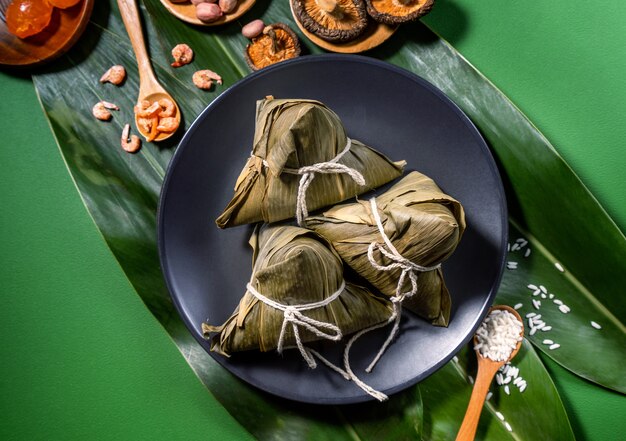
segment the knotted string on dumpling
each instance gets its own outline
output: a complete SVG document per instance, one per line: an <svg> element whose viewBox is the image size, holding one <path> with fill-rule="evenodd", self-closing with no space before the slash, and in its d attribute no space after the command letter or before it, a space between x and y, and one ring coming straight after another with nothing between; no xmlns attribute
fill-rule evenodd
<svg viewBox="0 0 626 441"><path fill-rule="evenodd" d="M362 174L356 170L338 162L350 149L353 141L347 136L346 145L342 151L330 161L317 163L296 169L292 168L283 168L282 172L301 176L298 188L296 210L296 219L299 226L304 227L304 221L308 215L308 211L306 201L306 193L317 173L322 174L348 174L359 186L365 186L366 182ZM263 159L263 165L268 166L267 162Z"/></svg>
<svg viewBox="0 0 626 441"><path fill-rule="evenodd" d="M381 395L386 399L385 395L377 391L370 391L371 388L358 379L351 369L349 359L349 352L355 341L368 332L384 327L393 322L394 324L390 333L371 363L365 370L370 373L398 332L402 313L402 303L405 299L415 295L418 291L417 278L419 273L434 270L440 267L440 264L428 267L418 265L403 257L397 250L384 231L375 198L370 198L370 204L371 210L379 232L383 240L382 244L373 241L368 248L368 258L373 267L381 271L393 271L401 268L401 273L396 288L395 295L390 298L393 306L392 313L387 321L364 329L352 336L348 342L344 351L344 367L351 379L364 390L377 399ZM377 250L391 262L390 264L379 264L374 257L374 250ZM408 275L412 287L409 291L401 292Z"/></svg>

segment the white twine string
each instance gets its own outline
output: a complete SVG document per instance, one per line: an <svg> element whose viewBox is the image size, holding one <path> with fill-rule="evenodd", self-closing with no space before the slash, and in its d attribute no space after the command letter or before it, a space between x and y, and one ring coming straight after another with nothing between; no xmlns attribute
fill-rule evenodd
<svg viewBox="0 0 626 441"><path fill-rule="evenodd" d="M366 184L363 176L358 171L337 162L351 149L352 140L347 136L346 144L343 150L334 158L329 161L302 167L296 170L288 168L283 169L284 172L300 175L302 176L299 183L297 198L296 213L297 224L302 227L305 219L308 215L308 211L306 201L306 192L316 175L316 173L327 174L335 174L342 173L347 174L359 185L363 186Z"/></svg>
<svg viewBox="0 0 626 441"><path fill-rule="evenodd" d="M366 333L384 327L393 322L394 324L389 335L370 365L366 368L366 372L370 373L398 332L402 313L402 303L405 299L417 294L418 289L417 280L417 273L433 270L439 268L440 264L428 267L418 265L405 258L399 253L385 233L375 199L371 197L370 201L371 211L384 244L373 242L368 248L368 259L374 268L385 272L402 269L396 288L395 295L390 298L393 306L392 313L387 321L364 329L353 336L348 342L344 351L344 367L355 383L368 393L381 401L388 397L380 392L373 390L359 380L350 368L349 357L349 352L354 342ZM376 262L373 254L375 249L393 262L387 265L382 265ZM408 275L412 288L408 291L402 292L402 287ZM378 398L380 395L383 399Z"/></svg>
<svg viewBox="0 0 626 441"><path fill-rule="evenodd" d="M298 225L303 227L304 220L308 215L308 211L306 203L306 193L311 183L315 177L316 173L325 174L348 174L357 184L362 186L367 185L363 176L359 171L337 162L350 150L353 141L347 136L346 145L342 151L335 157L329 161L314 164L296 169L290 168L283 168L283 172L302 176L300 180L297 194L296 217ZM263 165L268 166L267 160L263 160Z"/></svg>
<svg viewBox="0 0 626 441"><path fill-rule="evenodd" d="M353 343L365 333L384 327L389 323L389 319L388 321L366 328L353 335L346 345L344 352L343 359L345 371L348 376L348 378L355 382L361 389L379 401L384 401L388 399L387 395L373 388L358 378L351 368L349 358L349 353Z"/></svg>
<svg viewBox="0 0 626 441"><path fill-rule="evenodd" d="M277 347L277 352L282 353L285 334L288 324L291 324L297 347L310 368L314 369L317 365L312 354L318 355L320 359L327 365L332 364L322 357L316 352L310 349L304 347L299 334L299 327L303 327L317 336L326 339L333 341L339 341L342 337L342 333L338 326L325 322L316 320L306 316L301 312L326 306L339 297L345 288L345 280L341 285L337 291L327 298L317 302L295 305L286 305L275 301L263 295L254 288L251 283L247 283L247 289L251 294L264 303L278 310L283 311L283 321Z"/></svg>
<svg viewBox="0 0 626 441"><path fill-rule="evenodd" d="M315 369L317 365L314 356L328 367L341 375L347 380L351 380L369 394L378 400L383 401L388 398L385 394L374 389L362 381L353 373L347 360L349 348L344 352L344 363L346 370L342 369L324 357L318 352L303 345L299 333L299 325L312 332L319 337L338 342L342 337L341 330L335 325L313 319L300 312L325 306L337 298L344 291L346 281L342 281L340 288L329 297L319 302L297 305L285 305L268 298L257 291L250 283L246 284L248 291L259 300L275 309L283 311L284 318L277 348L278 353L282 353L284 342L284 336L287 325L291 323L297 346L302 356L310 368ZM331 333L324 332L323 329L329 329ZM383 322L382 326L388 324Z"/></svg>
<svg viewBox="0 0 626 441"><path fill-rule="evenodd" d="M402 303L405 299L417 294L418 288L417 282L418 272L424 272L434 270L440 267L440 264L429 267L422 266L414 263L402 256L397 250L385 233L378 210L374 196L370 201L371 210L379 232L385 245L374 242L368 247L368 258L372 266L378 270L388 272L398 269L402 269L396 288L395 295L390 298L393 305L393 312L387 323L395 322L387 339L372 362L365 371L370 373L391 342L398 332L401 317L402 307ZM373 254L376 249L393 263L386 265L380 265L375 259ZM411 283L411 289L404 292L401 291L407 276L408 276Z"/></svg>

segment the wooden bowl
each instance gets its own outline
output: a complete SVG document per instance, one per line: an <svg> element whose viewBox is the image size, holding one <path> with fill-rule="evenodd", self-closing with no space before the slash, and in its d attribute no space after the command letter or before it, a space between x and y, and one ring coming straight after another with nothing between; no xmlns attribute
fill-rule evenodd
<svg viewBox="0 0 626 441"><path fill-rule="evenodd" d="M86 27L92 12L95 0L83 0L78 4L67 9L54 8L51 23L40 33L24 39L20 39L9 32L4 20L0 20L0 65L18 67L30 67L42 64L64 54L78 39Z"/></svg>
<svg viewBox="0 0 626 441"><path fill-rule="evenodd" d="M160 0L164 7L173 15L181 20L191 24L205 26L215 26L225 24L235 20L248 11L254 4L256 0L239 0L237 7L232 13L226 14L216 21L208 23L203 22L196 17L195 7L191 2L177 3L167 0Z"/></svg>
<svg viewBox="0 0 626 441"><path fill-rule="evenodd" d="M305 29L297 18L293 11L293 1L289 0L290 5L293 18L302 33L311 41L318 46L329 51L339 53L358 53L366 51L375 47L381 44L389 38L396 31L398 26L393 26L379 23L369 18L368 25L363 34L350 41L342 43L335 43L325 40Z"/></svg>

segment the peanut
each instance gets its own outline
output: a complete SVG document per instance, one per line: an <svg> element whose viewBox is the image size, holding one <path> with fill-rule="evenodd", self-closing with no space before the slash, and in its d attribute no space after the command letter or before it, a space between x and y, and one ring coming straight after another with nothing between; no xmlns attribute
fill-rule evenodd
<svg viewBox="0 0 626 441"><path fill-rule="evenodd" d="M250 39L254 38L261 34L265 26L262 20L256 19L243 26L242 31L241 30L243 36Z"/></svg>
<svg viewBox="0 0 626 441"><path fill-rule="evenodd" d="M236 9L237 5L237 0L219 0L219 6L223 13L227 14L232 12Z"/></svg>
<svg viewBox="0 0 626 441"><path fill-rule="evenodd" d="M223 12L217 4L213 3L201 3L196 6L196 14L198 19L204 22L212 22L217 20L223 16Z"/></svg>

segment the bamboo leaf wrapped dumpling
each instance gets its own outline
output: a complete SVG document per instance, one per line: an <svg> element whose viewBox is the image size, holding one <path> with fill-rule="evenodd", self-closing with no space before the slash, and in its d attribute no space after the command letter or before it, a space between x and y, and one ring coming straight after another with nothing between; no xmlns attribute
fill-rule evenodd
<svg viewBox="0 0 626 441"><path fill-rule="evenodd" d="M442 192L433 180L418 172L412 172L375 199L375 206L369 201L359 201L355 203L338 205L326 211L322 215L308 218L307 226L329 240L345 262L380 291L393 299L404 293L413 294L402 296L402 305L436 325L447 326L450 312L450 297L439 265L452 254L460 240L465 228L464 210L459 202ZM377 225L374 207L383 230L393 249L388 246Z"/></svg>
<svg viewBox="0 0 626 441"><path fill-rule="evenodd" d="M296 217L299 223L311 211L337 203L375 188L401 176L405 161L393 162L380 153L358 141L349 139L338 116L322 103L313 100L293 99L275 99L271 97L257 102L256 121L252 155L247 161L236 183L234 196L216 222L219 227L223 228L262 221L269 223Z"/></svg>
<svg viewBox="0 0 626 441"><path fill-rule="evenodd" d="M214 332L210 349L227 356L235 352L257 349L267 351L296 346L311 367L315 366L311 353L303 344L309 342L324 339L336 341L347 335L388 319L392 310L390 302L375 296L365 288L344 281L342 261L330 244L312 231L293 226L275 225L264 225L253 233L250 243L254 250L253 259L253 274L247 290L233 314L222 326L201 325L206 338Z"/></svg>

